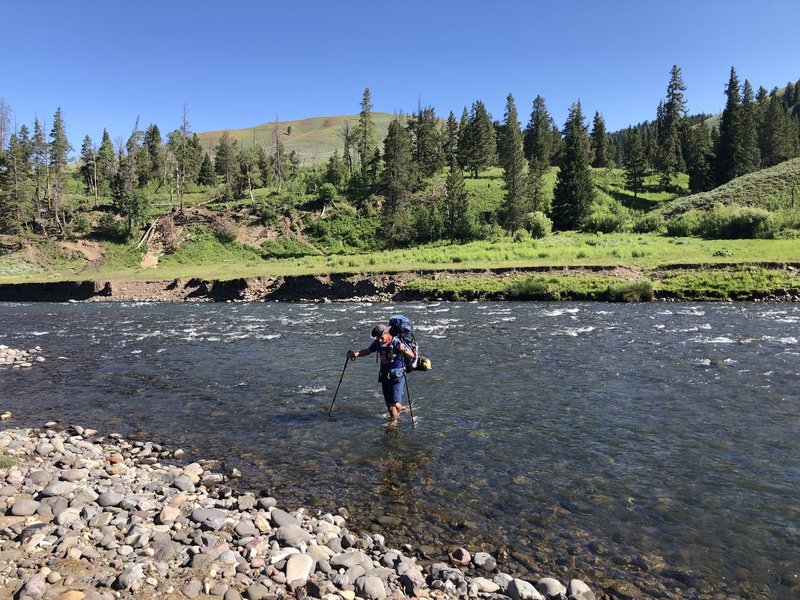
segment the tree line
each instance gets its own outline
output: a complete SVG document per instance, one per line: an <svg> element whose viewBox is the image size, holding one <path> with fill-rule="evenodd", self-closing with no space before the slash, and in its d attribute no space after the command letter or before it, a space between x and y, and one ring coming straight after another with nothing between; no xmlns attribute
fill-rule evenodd
<svg viewBox="0 0 800 600"><path fill-rule="evenodd" d="M389 245L440 240L464 241L484 237L495 227L512 233L526 230L538 235L551 230L587 229L595 198L592 169L624 168L628 188L636 195L645 190L645 176L657 172L662 189L675 191L676 174L688 173L691 192L706 191L740 176L800 155L800 81L769 93L762 87L755 93L747 79L741 86L733 67L725 90L726 105L718 124L709 124L709 115L688 115L681 70L673 66L665 97L656 108L656 120L608 134L602 115L595 111L590 128L579 100L572 105L563 127L557 127L541 95L534 98L526 125L523 129L513 95L508 95L502 122L493 119L482 100L477 100L457 118L452 112L443 120L432 107L419 106L412 115L396 115L384 140L377 140L370 89L363 91L358 119L341 127L342 147L323 165L302 168L296 152L287 152L275 125L271 144L244 148L225 131L210 153L205 151L190 127L185 106L180 126L164 138L156 124L140 129L138 119L128 139L113 143L106 129L98 146L86 135L81 146L76 174L84 194L69 194L68 143L61 108L56 110L50 128L36 117L30 130L26 125L10 130L12 109L0 98L0 231L16 233L33 232L56 238L113 226L120 216L129 235L148 215L154 197L168 196L170 205L182 213L186 194L200 189L219 200L249 199L255 211L275 216L271 197L283 198L285 187L300 196L313 196L334 205L337 198L346 199L360 217L372 219ZM478 214L466 190L465 177L475 179L489 167L501 167L504 189L502 204L496 211ZM97 223L88 223L84 214L110 200L112 209ZM552 167L558 167L552 195L545 179ZM254 193L262 188L272 188L270 197ZM443 176L443 186L430 185Z"/></svg>
<svg viewBox="0 0 800 600"><path fill-rule="evenodd" d="M668 189L679 171L689 174L689 187L692 193L708 191L737 177L772 166L800 155L800 81L789 83L781 90L775 88L769 92L762 86L755 93L748 79L741 83L733 66L725 89L726 103L718 123L709 125L711 114L687 115L684 93L686 89L680 69L675 65L672 70L666 97L659 105L655 121L643 123L609 135L610 153L616 163L624 166L629 174L629 186L632 191L642 192L644 175L651 169L659 174L662 187Z"/></svg>

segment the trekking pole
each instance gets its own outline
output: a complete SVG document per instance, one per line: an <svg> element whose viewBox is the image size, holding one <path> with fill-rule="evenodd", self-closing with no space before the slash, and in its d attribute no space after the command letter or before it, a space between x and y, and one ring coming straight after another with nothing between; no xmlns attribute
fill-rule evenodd
<svg viewBox="0 0 800 600"><path fill-rule="evenodd" d="M328 415L330 416L334 404L339 391L347 365L350 360L349 355L346 359L336 390L333 400L329 409Z"/></svg>
<svg viewBox="0 0 800 600"><path fill-rule="evenodd" d="M415 428L415 423L413 413L413 405L411 399L409 390L407 372L405 378L405 385L408 402L409 408L412 424L412 428Z"/></svg>

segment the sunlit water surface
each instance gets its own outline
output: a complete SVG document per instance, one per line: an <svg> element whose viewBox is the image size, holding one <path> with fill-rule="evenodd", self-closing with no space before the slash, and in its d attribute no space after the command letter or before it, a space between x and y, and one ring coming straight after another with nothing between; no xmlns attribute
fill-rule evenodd
<svg viewBox="0 0 800 600"><path fill-rule="evenodd" d="M787 597L797 593L800 547L800 306L779 304L432 303L428 304L164 304L130 303L12 304L0 304L0 344L24 348L40 345L46 361L26 370L0 369L0 404L14 413L13 425L40 425L52 419L143 437L186 449L191 459L218 459L243 471L237 486L271 493L290 509L306 504L327 511L348 505L357 524L368 529L381 514L400 518L384 532L390 544L432 545L434 558L453 544L509 556L501 568L525 576L579 577L597 589L624 579L653 594L677 590L698 597L721 591L732 597ZM409 376L415 428L407 415L396 429L387 428L372 356L347 365L331 419L327 414L345 364L345 350L366 347L371 326L399 311L413 318L423 353L433 360L433 370Z"/></svg>

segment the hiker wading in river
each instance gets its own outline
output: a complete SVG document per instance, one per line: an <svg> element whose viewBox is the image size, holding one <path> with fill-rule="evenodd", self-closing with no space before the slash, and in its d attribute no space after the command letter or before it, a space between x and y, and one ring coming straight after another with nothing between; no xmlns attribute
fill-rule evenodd
<svg viewBox="0 0 800 600"><path fill-rule="evenodd" d="M348 350L347 357L352 360L362 356L370 355L374 352L379 352L380 362L380 367L378 380L381 384L385 402L391 418L394 422L400 413L404 412L408 409L401 403L402 399L405 381L404 356L414 359L414 352L397 337L393 337L387 325L380 324L374 327L371 334L374 339L368 348L357 351Z"/></svg>

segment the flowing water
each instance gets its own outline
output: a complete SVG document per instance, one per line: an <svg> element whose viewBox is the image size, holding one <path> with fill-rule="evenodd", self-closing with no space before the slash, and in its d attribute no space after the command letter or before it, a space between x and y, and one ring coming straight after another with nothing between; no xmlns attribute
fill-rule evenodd
<svg viewBox="0 0 800 600"><path fill-rule="evenodd" d="M218 459L243 473L236 486L270 493L289 509L305 505L329 512L346 505L359 526L377 528L372 519L386 515L382 529L390 545L428 546L433 559L457 544L498 554L504 571L530 577L581 578L597 591L635 583L647 596L777 598L797 596L800 582L800 306L787 304L432 303L420 304L216 304L72 303L64 304L0 304L0 343L21 349L39 345L47 361L25 370L0 369L0 409L14 412L13 425L39 425L53 419L141 437L184 448L191 459ZM373 356L345 365L345 350L367 347L372 325L399 311L413 318L423 353L433 361L433 370L409 375L409 387L416 427L405 414L396 428L388 427ZM331 419L327 414L344 368L344 375Z"/></svg>

